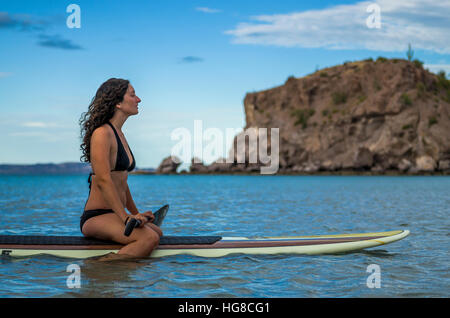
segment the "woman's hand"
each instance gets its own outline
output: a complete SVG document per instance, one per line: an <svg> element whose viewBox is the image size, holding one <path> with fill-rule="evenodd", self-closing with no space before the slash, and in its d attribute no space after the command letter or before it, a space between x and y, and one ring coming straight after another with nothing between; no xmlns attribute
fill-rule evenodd
<svg viewBox="0 0 450 318"><path fill-rule="evenodd" d="M147 218L149 222L153 222L155 218L152 212L153 211L147 211L141 214L143 215Z"/></svg>
<svg viewBox="0 0 450 318"><path fill-rule="evenodd" d="M143 227L145 223L149 222L149 218L146 215L139 213L133 215L129 215L129 218L126 223L130 222L131 218L133 218L140 221L140 226L138 227Z"/></svg>

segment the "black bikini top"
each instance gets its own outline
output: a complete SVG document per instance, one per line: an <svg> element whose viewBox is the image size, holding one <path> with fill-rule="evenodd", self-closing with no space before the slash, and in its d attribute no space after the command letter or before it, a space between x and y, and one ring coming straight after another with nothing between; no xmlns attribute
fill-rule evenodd
<svg viewBox="0 0 450 318"><path fill-rule="evenodd" d="M123 171L127 170L128 172L132 171L135 167L135 159L133 154L130 148L129 149L132 156L133 161L131 165L130 164L129 158L120 139L116 130L113 125L109 122L106 123L109 124L113 130L116 137L118 147L115 167L112 171Z"/></svg>

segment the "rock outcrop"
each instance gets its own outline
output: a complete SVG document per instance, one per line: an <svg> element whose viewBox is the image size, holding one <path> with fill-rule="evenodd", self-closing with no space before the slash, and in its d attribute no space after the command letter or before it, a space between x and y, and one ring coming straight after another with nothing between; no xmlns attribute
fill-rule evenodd
<svg viewBox="0 0 450 318"><path fill-rule="evenodd" d="M419 61L410 62L405 60L379 58L375 61L369 60L345 63L341 65L320 70L303 78L289 77L284 85L263 91L247 94L244 100L246 128L279 128L279 172L310 173L322 171L367 171L377 173L396 171L404 173L434 172L439 171L450 172L450 82L443 73L437 75L425 70ZM207 166L216 171L253 171L262 164L237 163L235 159L232 163ZM230 157L236 159L236 153L230 153Z"/></svg>
<svg viewBox="0 0 450 318"><path fill-rule="evenodd" d="M202 161L199 158L195 157L191 160L190 172L193 173L207 173L208 171L208 167L204 165Z"/></svg>
<svg viewBox="0 0 450 318"><path fill-rule="evenodd" d="M176 174L178 166L182 163L180 159L176 157L172 158L172 156L168 157L164 158L158 167L155 172L157 174Z"/></svg>

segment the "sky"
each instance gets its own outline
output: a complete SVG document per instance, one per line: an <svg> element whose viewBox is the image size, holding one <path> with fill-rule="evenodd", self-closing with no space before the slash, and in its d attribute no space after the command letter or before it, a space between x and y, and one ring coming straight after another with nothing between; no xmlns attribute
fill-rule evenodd
<svg viewBox="0 0 450 318"><path fill-rule="evenodd" d="M18 0L12 1L0 0L0 164L19 164L77 162L81 156L79 120L102 83L112 77L129 79L140 99L139 114L128 119L123 129L139 168L157 167L178 142L171 137L175 129L184 128L194 134L194 121L201 121L203 130L210 128L218 129L225 134L226 129L242 130L245 125L243 101L247 93L282 86L289 76L302 77L323 68L372 57L405 58L409 42L414 50L414 58L420 59L431 72L450 71L450 1L408 0L352 1L231 0L213 1L168 0L128 1L112 0L28 1ZM223 156L227 155L231 141L224 140ZM79 11L67 8L72 4L77 4Z"/></svg>

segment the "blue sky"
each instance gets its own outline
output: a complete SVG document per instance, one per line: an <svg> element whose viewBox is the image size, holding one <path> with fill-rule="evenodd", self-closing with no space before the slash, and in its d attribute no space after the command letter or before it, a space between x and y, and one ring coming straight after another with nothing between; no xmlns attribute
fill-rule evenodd
<svg viewBox="0 0 450 318"><path fill-rule="evenodd" d="M100 0L78 1L10 1L0 0L0 150L0 163L33 163L78 161L81 154L78 121L101 83L111 77L129 78L141 100L140 114L129 119L123 129L136 158L138 167L156 167L176 143L169 137L174 129L184 127L194 132L194 120L203 120L203 128L238 129L245 125L243 102L246 93L263 90L282 85L289 76L301 77L321 68L377 56L405 58L408 42L412 45L416 56L432 71L444 70L450 72L450 1L407 0L362 2L358 1L210 1L169 0L137 1ZM81 28L68 29L66 7L72 3L79 5L81 12ZM370 4L378 4L381 28L369 28L365 20L373 13L366 10Z"/></svg>

